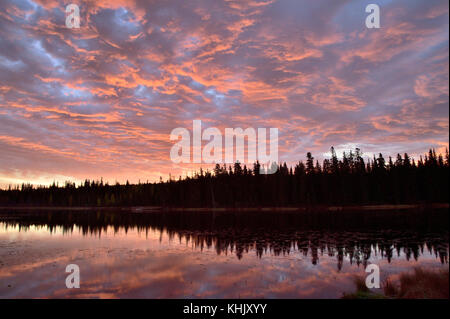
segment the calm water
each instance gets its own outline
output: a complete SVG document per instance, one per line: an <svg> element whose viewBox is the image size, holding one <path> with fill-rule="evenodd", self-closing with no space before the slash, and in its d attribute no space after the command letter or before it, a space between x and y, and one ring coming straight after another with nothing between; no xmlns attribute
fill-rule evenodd
<svg viewBox="0 0 450 319"><path fill-rule="evenodd" d="M344 292L354 292L353 277L365 275L365 264L374 263L380 266L382 280L388 276L395 279L398 274L418 266L426 268L448 268L448 211L413 213L409 212L308 214L254 213L137 213L88 211L82 212L0 213L0 298L40 297L103 298L256 298L340 298ZM65 285L67 264L76 264L80 267L81 289L67 289Z"/></svg>

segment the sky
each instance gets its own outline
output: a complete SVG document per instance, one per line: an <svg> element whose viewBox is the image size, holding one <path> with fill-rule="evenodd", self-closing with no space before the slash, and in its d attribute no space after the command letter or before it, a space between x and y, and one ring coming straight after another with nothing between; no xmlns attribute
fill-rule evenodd
<svg viewBox="0 0 450 319"><path fill-rule="evenodd" d="M447 1L384 0L354 1L319 0L315 1L283 0L167 0L73 1L80 7L80 28L67 28L66 23L66 1L50 0L0 0L0 187L22 183L45 184L70 180L78 183L87 178L115 182L157 181L161 178L185 176L204 164L172 163L169 152L175 142L169 139L173 128L183 127L192 132L192 120L202 120L202 128L215 127L222 132L227 128L278 128L279 161L293 164L310 152L319 160L328 157L330 147L334 146L340 153L359 146L365 158L381 152L385 157L406 152L416 157L432 147L443 153L449 142L449 6ZM380 28L367 29L365 8L371 2L380 6Z"/></svg>

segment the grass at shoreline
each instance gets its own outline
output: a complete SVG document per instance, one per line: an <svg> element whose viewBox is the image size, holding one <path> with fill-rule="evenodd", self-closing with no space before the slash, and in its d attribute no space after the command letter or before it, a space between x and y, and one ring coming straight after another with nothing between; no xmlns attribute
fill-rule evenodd
<svg viewBox="0 0 450 319"><path fill-rule="evenodd" d="M400 274L399 280L395 282L388 277L382 284L382 289L383 293L375 293L369 290L365 284L365 278L355 277L356 292L352 293L345 293L342 298L345 299L427 299L449 299L449 269L436 271L434 270L426 270L418 267L412 272L407 272Z"/></svg>

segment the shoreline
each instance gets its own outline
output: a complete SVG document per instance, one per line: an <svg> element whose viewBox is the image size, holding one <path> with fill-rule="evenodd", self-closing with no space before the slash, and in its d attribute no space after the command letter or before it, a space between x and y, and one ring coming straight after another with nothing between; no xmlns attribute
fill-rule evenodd
<svg viewBox="0 0 450 319"><path fill-rule="evenodd" d="M429 204L391 204L369 205L328 206L324 205L305 206L297 207L218 207L214 208L210 207L191 208L177 207L140 206L115 207L111 206L79 206L75 207L59 206L4 206L0 207L0 212L9 211L90 211L94 210L109 211L119 211L140 213L163 212L319 212L366 211L385 211L429 209L447 209L450 207L449 203L431 203Z"/></svg>

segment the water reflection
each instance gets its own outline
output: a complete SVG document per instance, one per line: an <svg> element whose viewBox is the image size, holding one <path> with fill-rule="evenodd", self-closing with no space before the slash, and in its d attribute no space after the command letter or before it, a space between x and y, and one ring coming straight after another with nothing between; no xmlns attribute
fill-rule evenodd
<svg viewBox="0 0 450 319"><path fill-rule="evenodd" d="M390 262L396 256L405 255L406 260L417 259L426 252L430 255L434 256L442 263L448 263L448 211L437 211L428 212L405 212L333 213L310 214L288 213L189 213L171 212L161 213L155 212L147 213L103 211L52 212L1 214L0 218L5 230L15 226L19 232L28 230L31 225L45 228L50 234L60 229L63 234L70 234L78 230L84 236L100 237L109 231L114 233L134 231L146 234L159 233L161 243L162 234L167 234L169 241L177 240L186 243L199 250L214 249L218 255L234 254L238 259L253 250L260 259L265 254L276 256L285 256L295 252L310 258L313 265L317 264L320 257L325 255L336 259L338 271L342 268L344 258L348 258L350 264L365 265L374 254Z"/></svg>
<svg viewBox="0 0 450 319"><path fill-rule="evenodd" d="M404 213L337 214L259 213L142 213L104 211L52 212L45 211L38 213L0 213L0 298L40 297L99 298L335 298L354 290L353 275L365 275L364 266L368 263L376 263L380 266L382 279L410 270L414 267L437 268L448 267L448 212ZM65 266L71 263L79 265L81 272L81 289L65 289Z"/></svg>

